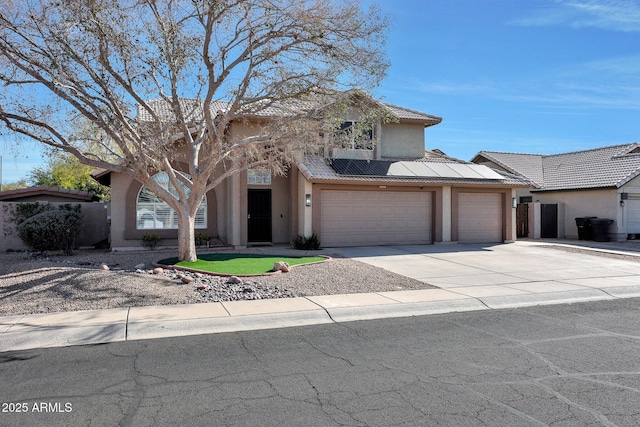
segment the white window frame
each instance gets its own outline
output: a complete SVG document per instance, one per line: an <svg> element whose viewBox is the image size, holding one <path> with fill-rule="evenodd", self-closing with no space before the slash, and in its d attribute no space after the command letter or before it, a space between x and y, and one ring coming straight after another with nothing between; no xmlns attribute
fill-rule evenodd
<svg viewBox="0 0 640 427"><path fill-rule="evenodd" d="M138 192L136 199L136 230L143 230L178 229L178 215L167 203L161 200L147 187L143 185ZM194 229L207 229L207 199L205 194L196 213L195 224ZM177 192L170 182L166 172L162 172L151 177L168 191L177 197ZM190 189L183 185L183 190L189 195ZM190 179L189 175L181 173L185 178Z"/></svg>

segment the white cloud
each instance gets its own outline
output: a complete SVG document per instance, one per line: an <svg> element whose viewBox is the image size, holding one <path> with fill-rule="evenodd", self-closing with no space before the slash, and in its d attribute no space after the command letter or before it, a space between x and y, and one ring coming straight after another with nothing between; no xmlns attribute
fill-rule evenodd
<svg viewBox="0 0 640 427"><path fill-rule="evenodd" d="M575 28L591 27L622 32L640 32L640 3L633 0L556 0L555 4L536 10L528 16L513 20L509 23L516 25L527 26L569 26Z"/></svg>

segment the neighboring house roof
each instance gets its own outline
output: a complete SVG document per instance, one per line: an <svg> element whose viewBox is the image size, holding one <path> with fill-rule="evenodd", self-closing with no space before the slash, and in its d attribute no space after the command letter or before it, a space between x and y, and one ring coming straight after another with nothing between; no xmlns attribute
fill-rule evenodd
<svg viewBox="0 0 640 427"><path fill-rule="evenodd" d="M531 186L530 182L524 178L507 173L496 171L480 165L473 165L463 161L454 161L451 157L444 161L432 161L428 158L411 161L326 159L319 156L306 156L303 162L298 163L298 168L308 181L348 181L394 183L454 184L459 183L483 185L518 186Z"/></svg>
<svg viewBox="0 0 640 427"><path fill-rule="evenodd" d="M496 152L480 151L472 161L477 163L477 159L481 156L514 174L524 176L532 180L538 186L542 186L543 180L542 155L532 154L521 154Z"/></svg>
<svg viewBox="0 0 640 427"><path fill-rule="evenodd" d="M443 118L414 110L387 103L370 98L371 101L383 106L387 108L393 117L399 120L406 121L420 122L427 126L431 126L441 122ZM246 116L267 117L274 117L321 107L311 102L297 101L291 101L286 105L279 103L271 105L254 113L250 111L246 111ZM186 122L200 122L204 117L202 105L202 100L198 99L182 98L179 100L182 110L187 113ZM176 120L170 103L164 99L149 100L147 103L159 119L168 122ZM220 101L214 101L211 106L213 115L227 111L230 105L228 102ZM149 111L138 106L138 116L141 121L150 122L154 120Z"/></svg>
<svg viewBox="0 0 640 427"><path fill-rule="evenodd" d="M95 201L99 199L94 194L85 191L65 189L56 187L42 186L35 186L26 188L4 191L0 192L0 201L20 201L20 199L30 198L38 196L50 196L67 199L74 201Z"/></svg>
<svg viewBox="0 0 640 427"><path fill-rule="evenodd" d="M484 158L502 167L508 171L530 179L535 182L538 191L552 191L572 189L619 188L640 174L640 143L635 143L627 144L553 155L524 154L499 152L481 151L471 161L478 163Z"/></svg>

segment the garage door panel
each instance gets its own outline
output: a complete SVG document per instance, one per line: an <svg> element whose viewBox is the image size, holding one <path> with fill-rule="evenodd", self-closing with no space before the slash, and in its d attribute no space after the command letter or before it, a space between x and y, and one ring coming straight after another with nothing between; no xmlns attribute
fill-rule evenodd
<svg viewBox="0 0 640 427"><path fill-rule="evenodd" d="M500 242L504 239L502 233L503 227L502 202L502 195L499 193L460 193L458 199L458 242L480 242L484 243L495 242Z"/></svg>
<svg viewBox="0 0 640 427"><path fill-rule="evenodd" d="M627 232L631 234L640 234L640 194L630 194L629 198L626 202L627 226Z"/></svg>
<svg viewBox="0 0 640 427"><path fill-rule="evenodd" d="M342 246L431 243L432 206L431 193L404 192L354 191L342 191L324 190L321 196L322 203L321 218L322 227L321 240L323 246ZM344 205L349 205L348 209L344 209Z"/></svg>

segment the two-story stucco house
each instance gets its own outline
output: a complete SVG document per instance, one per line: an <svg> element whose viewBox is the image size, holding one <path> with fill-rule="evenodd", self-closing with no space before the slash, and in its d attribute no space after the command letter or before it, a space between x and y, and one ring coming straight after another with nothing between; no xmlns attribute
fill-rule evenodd
<svg viewBox="0 0 640 427"><path fill-rule="evenodd" d="M515 240L515 210L512 203L516 188L529 186L526 180L504 172L498 173L485 166L477 165L451 158L436 150L425 150L425 129L442 122L439 117L381 102L394 121L378 123L374 130L376 144L360 144L325 150L324 156L306 156L292 166L284 178L252 170L243 172L229 178L206 196L196 221L196 230L218 238L226 244L239 247L255 244L287 244L299 235L318 234L322 247L453 242L499 242ZM162 220L172 211L138 182L125 174L106 173L99 177L103 181L110 180L112 199L111 246L116 249L139 246L141 235L151 231L161 236L165 245L171 245L177 237L176 222ZM345 120L341 128L347 129L353 121Z"/></svg>

